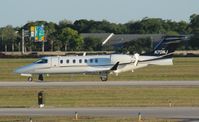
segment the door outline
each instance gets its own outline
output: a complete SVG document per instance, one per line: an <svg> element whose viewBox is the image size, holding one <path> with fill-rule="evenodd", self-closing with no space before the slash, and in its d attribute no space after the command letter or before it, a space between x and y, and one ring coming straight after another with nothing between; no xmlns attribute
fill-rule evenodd
<svg viewBox="0 0 199 122"><path fill-rule="evenodd" d="M51 57L51 67L58 67L59 65L59 61L58 63L59 59L58 57Z"/></svg>

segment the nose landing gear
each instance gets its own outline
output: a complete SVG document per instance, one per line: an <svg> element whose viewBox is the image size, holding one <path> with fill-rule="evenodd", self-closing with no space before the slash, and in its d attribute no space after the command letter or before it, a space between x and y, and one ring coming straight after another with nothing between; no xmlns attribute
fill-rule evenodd
<svg viewBox="0 0 199 122"><path fill-rule="evenodd" d="M43 75L44 74L39 74L38 80L41 81L43 81L44 80Z"/></svg>
<svg viewBox="0 0 199 122"><path fill-rule="evenodd" d="M34 80L33 79L32 77L28 77L28 79L26 79L30 82Z"/></svg>

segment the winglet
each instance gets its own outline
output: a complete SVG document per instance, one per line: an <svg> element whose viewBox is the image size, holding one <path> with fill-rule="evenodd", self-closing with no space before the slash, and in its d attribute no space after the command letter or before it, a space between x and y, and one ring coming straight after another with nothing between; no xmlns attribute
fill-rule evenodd
<svg viewBox="0 0 199 122"><path fill-rule="evenodd" d="M118 61L110 70L117 70L119 63Z"/></svg>

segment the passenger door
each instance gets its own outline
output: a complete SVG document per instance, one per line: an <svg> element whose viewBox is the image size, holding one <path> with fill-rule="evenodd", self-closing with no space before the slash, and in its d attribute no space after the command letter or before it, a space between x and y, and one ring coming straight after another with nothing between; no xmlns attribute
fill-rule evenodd
<svg viewBox="0 0 199 122"><path fill-rule="evenodd" d="M58 67L59 63L58 62L58 57L51 57L51 67Z"/></svg>

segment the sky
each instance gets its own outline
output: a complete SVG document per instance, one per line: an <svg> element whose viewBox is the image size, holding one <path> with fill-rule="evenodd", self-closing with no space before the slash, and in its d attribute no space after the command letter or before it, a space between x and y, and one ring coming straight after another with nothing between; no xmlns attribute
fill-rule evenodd
<svg viewBox="0 0 199 122"><path fill-rule="evenodd" d="M141 20L145 17L154 18L158 18L167 19L175 21L179 21L183 20L189 22L190 15L194 14L199 14L199 0L0 0L0 27L8 25L13 25L14 27L18 26L22 26L28 22L28 21L32 21L43 20L50 22L50 21L58 23L61 20L67 19L73 22L78 19L99 20L107 20L111 22L120 23L125 23L131 21Z"/></svg>

